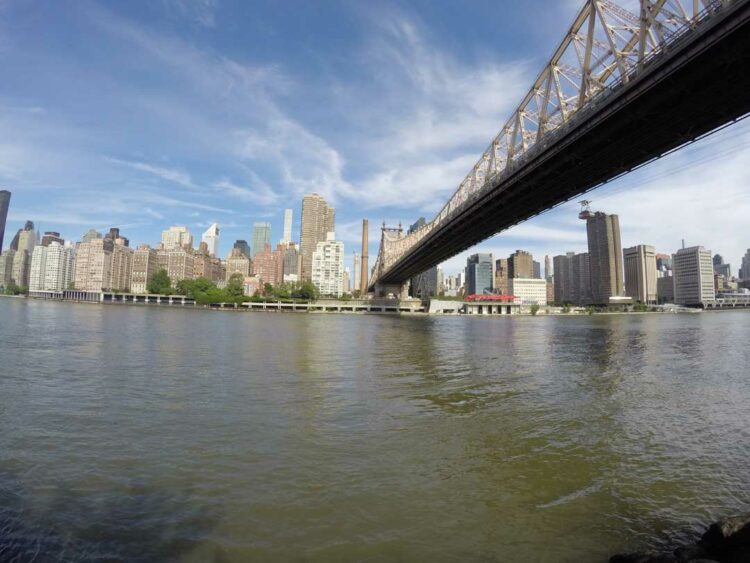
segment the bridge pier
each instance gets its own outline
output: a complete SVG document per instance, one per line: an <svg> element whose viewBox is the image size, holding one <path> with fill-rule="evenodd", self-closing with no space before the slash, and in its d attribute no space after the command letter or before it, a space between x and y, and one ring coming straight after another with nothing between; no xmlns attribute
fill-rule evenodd
<svg viewBox="0 0 750 563"><path fill-rule="evenodd" d="M408 299L409 282L395 283L376 283L374 287L374 296L377 298L387 298L391 293L395 299L404 300Z"/></svg>

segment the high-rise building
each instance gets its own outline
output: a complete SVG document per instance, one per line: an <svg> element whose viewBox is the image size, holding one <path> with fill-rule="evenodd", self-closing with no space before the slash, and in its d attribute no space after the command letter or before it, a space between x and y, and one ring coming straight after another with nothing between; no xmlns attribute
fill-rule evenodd
<svg viewBox="0 0 750 563"><path fill-rule="evenodd" d="M283 258L283 265L282 269L283 273L282 282L292 282L299 281L300 256L296 243L291 242L285 246Z"/></svg>
<svg viewBox="0 0 750 563"><path fill-rule="evenodd" d="M494 286L497 293L503 295L508 295L510 291L509 282L508 259L501 258L495 261L495 275Z"/></svg>
<svg viewBox="0 0 750 563"><path fill-rule="evenodd" d="M11 197L11 192L7 190L0 190L0 254L2 253L3 249L4 234L5 230L10 201Z"/></svg>
<svg viewBox="0 0 750 563"><path fill-rule="evenodd" d="M262 251L256 253L253 260L252 267L253 274L260 276L263 284L270 283L273 287L282 281L277 279L278 271L278 265L277 261L278 255L273 252L269 243L266 243ZM255 246L252 247L255 251Z"/></svg>
<svg viewBox="0 0 750 563"><path fill-rule="evenodd" d="M146 293L149 283L159 269L158 265L157 252L147 244L143 244L136 249L133 254L130 287L131 292L136 293Z"/></svg>
<svg viewBox="0 0 750 563"><path fill-rule="evenodd" d="M741 262L741 267L739 273L740 279L745 280L750 280L750 249L748 249Z"/></svg>
<svg viewBox="0 0 750 563"><path fill-rule="evenodd" d="M369 250L369 223L368 219L363 219L362 230L362 242L360 262L360 283L359 288L362 296L364 296L367 292L370 273L369 270L369 260L368 256Z"/></svg>
<svg viewBox="0 0 750 563"><path fill-rule="evenodd" d="M56 242L61 245L65 245L65 240L61 237L59 232L48 231L43 234L40 245L45 246L49 246L52 242Z"/></svg>
<svg viewBox="0 0 750 563"><path fill-rule="evenodd" d="M674 300L677 304L689 306L701 306L715 299L715 294L713 270L713 265L710 251L700 246L679 249L673 256Z"/></svg>
<svg viewBox="0 0 750 563"><path fill-rule="evenodd" d="M113 243L110 239L94 238L88 242L80 242L76 252L74 289L86 291L101 291L110 289L111 279L112 255Z"/></svg>
<svg viewBox="0 0 750 563"><path fill-rule="evenodd" d="M670 270L667 275L657 278L657 300L659 304L668 303L674 303L674 280Z"/></svg>
<svg viewBox="0 0 750 563"><path fill-rule="evenodd" d="M591 295L589 253L576 254L570 251L566 255L555 256L553 260L554 266L554 302L559 305L569 303L577 306L589 304Z"/></svg>
<svg viewBox="0 0 750 563"><path fill-rule="evenodd" d="M74 263L75 251L72 246L64 246L55 240L46 245L40 245L34 248L32 256L29 287L29 291L62 291L68 289L74 280L75 267Z"/></svg>
<svg viewBox="0 0 750 563"><path fill-rule="evenodd" d="M193 238L186 226L171 226L169 229L162 232L161 242L164 249L169 251L186 247L192 247L193 243Z"/></svg>
<svg viewBox="0 0 750 563"><path fill-rule="evenodd" d="M548 281L552 281L553 277L552 259L549 255L545 255L545 279Z"/></svg>
<svg viewBox="0 0 750 563"><path fill-rule="evenodd" d="M167 273L174 288L179 281L194 279L194 251L189 244L181 248L175 248L168 251Z"/></svg>
<svg viewBox="0 0 750 563"><path fill-rule="evenodd" d="M252 251L252 259L254 260L258 254L265 251L266 245L270 247L271 235L271 224L267 222L256 222L253 226Z"/></svg>
<svg viewBox="0 0 750 563"><path fill-rule="evenodd" d="M353 267L352 271L353 277L352 289L358 291L361 289L361 256L356 252L354 252L353 259Z"/></svg>
<svg viewBox="0 0 750 563"><path fill-rule="evenodd" d="M13 266L16 250L9 249L0 253L0 288L6 288L13 282L12 277Z"/></svg>
<svg viewBox="0 0 750 563"><path fill-rule="evenodd" d="M625 292L627 296L632 298L634 302L639 302L645 304L653 304L657 302L657 282L655 248L649 245L638 245L623 250L625 278Z"/></svg>
<svg viewBox="0 0 750 563"><path fill-rule="evenodd" d="M300 246L301 262L301 279L307 280L311 279L312 271L312 258L319 242L327 242L327 233L335 231L335 210L329 206L323 197L315 193L304 195L302 204Z"/></svg>
<svg viewBox="0 0 750 563"><path fill-rule="evenodd" d="M11 249L15 251L13 265L12 278L15 284L22 287L28 287L29 283L30 268L33 251L38 242L38 236L33 222L27 221L22 229L18 230L11 243Z"/></svg>
<svg viewBox="0 0 750 563"><path fill-rule="evenodd" d="M540 262L536 261L533 261L532 266L533 264L533 278L536 279L542 279L541 270L541 266Z"/></svg>
<svg viewBox="0 0 750 563"><path fill-rule="evenodd" d="M250 246L248 244L245 240L236 240L233 246L233 249L238 249L245 256L249 259L252 257ZM230 254L231 256L231 251Z"/></svg>
<svg viewBox="0 0 750 563"><path fill-rule="evenodd" d="M468 257L465 272L466 295L492 293L493 289L493 258L491 253L477 253Z"/></svg>
<svg viewBox="0 0 750 563"><path fill-rule="evenodd" d="M623 276L622 251L620 237L619 217L601 212L587 213L586 218L590 268L591 294L592 303L596 305L608 305L611 297L623 296Z"/></svg>
<svg viewBox="0 0 750 563"><path fill-rule="evenodd" d="M241 249L235 246L226 261L226 282L236 273L240 273L244 279L250 275L251 267L251 260L244 253Z"/></svg>
<svg viewBox="0 0 750 563"><path fill-rule="evenodd" d="M125 247L129 247L129 239L125 237L121 236L119 228L113 227L109 231L104 238L112 241Z"/></svg>
<svg viewBox="0 0 750 563"><path fill-rule="evenodd" d="M123 291L130 291L130 285L132 273L133 255L133 250L127 246L127 239L118 235L112 246L112 259L110 282L109 288L112 290Z"/></svg>
<svg viewBox="0 0 750 563"><path fill-rule="evenodd" d="M220 230L217 223L213 223L202 235L202 242L206 242L207 249L209 256L219 256L219 246Z"/></svg>
<svg viewBox="0 0 750 563"><path fill-rule="evenodd" d="M193 254L193 279L203 278L211 281L217 283L225 281L225 273L222 268L222 260L216 256L209 253L209 248L207 243L202 241L199 246L198 250Z"/></svg>
<svg viewBox="0 0 750 563"><path fill-rule="evenodd" d="M333 232L329 232L326 240L318 243L316 249L313 253L311 265L311 281L318 289L322 296L341 297L343 290L344 256L344 247L343 242L334 240L335 236Z"/></svg>
<svg viewBox="0 0 750 563"><path fill-rule="evenodd" d="M516 250L508 259L508 278L534 278L533 256L529 252L522 250Z"/></svg>
<svg viewBox="0 0 750 563"><path fill-rule="evenodd" d="M349 267L345 267L342 280L342 289L343 293L350 293L351 290L350 285L350 271Z"/></svg>
<svg viewBox="0 0 750 563"><path fill-rule="evenodd" d="M657 272L661 272L672 271L672 256L668 254L658 253L656 255Z"/></svg>
<svg viewBox="0 0 750 563"><path fill-rule="evenodd" d="M289 244L292 240L291 235L292 237L293 209L285 209L284 212L283 235L281 242L283 244Z"/></svg>

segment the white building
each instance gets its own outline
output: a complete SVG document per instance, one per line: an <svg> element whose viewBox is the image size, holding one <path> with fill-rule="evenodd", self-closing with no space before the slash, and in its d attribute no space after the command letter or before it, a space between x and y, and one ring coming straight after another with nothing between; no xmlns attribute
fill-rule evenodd
<svg viewBox="0 0 750 563"><path fill-rule="evenodd" d="M657 287L656 258L655 247L648 245L638 245L623 250L625 277L625 293L635 301L645 304L653 304L657 302Z"/></svg>
<svg viewBox="0 0 750 563"><path fill-rule="evenodd" d="M291 235L292 229L293 213L292 209L284 209L283 237L280 242L285 245L292 242Z"/></svg>
<svg viewBox="0 0 750 563"><path fill-rule="evenodd" d="M334 240L334 233L329 232L327 236L327 240L323 242L318 242L312 257L311 280L314 285L319 289L320 295L327 296L340 297L343 292L344 258L344 247L343 242Z"/></svg>
<svg viewBox="0 0 750 563"><path fill-rule="evenodd" d="M525 305L547 305L547 283L545 279L527 278L509 278L509 290L510 294L516 297L516 302Z"/></svg>
<svg viewBox="0 0 750 563"><path fill-rule="evenodd" d="M162 232L161 242L164 249L169 250L180 249L186 246L192 247L193 243L193 238L186 226L171 226L169 229Z"/></svg>
<svg viewBox="0 0 750 563"><path fill-rule="evenodd" d="M202 242L205 242L208 248L209 256L219 256L219 243L220 231L219 227L217 223L213 223L202 235Z"/></svg>
<svg viewBox="0 0 750 563"><path fill-rule="evenodd" d="M703 305L715 299L713 265L711 252L700 246L680 249L673 257L674 299L676 304L691 306Z"/></svg>
<svg viewBox="0 0 750 563"><path fill-rule="evenodd" d="M35 246L32 256L29 287L29 291L62 291L68 289L74 280L75 270L74 262L75 252L74 248L70 246L64 246L56 242L52 242L47 246Z"/></svg>

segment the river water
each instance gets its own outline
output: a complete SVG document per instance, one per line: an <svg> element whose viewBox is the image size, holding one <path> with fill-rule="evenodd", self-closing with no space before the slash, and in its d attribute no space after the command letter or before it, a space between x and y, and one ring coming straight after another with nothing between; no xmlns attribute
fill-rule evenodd
<svg viewBox="0 0 750 563"><path fill-rule="evenodd" d="M750 508L750 312L563 317L467 318L223 312L0 299L0 560L109 561L604 561L614 552L666 546L693 536L711 519Z"/></svg>

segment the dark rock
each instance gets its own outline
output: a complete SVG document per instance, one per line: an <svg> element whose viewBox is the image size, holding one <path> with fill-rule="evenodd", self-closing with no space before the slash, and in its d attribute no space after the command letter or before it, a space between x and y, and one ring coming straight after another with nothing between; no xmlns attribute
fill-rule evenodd
<svg viewBox="0 0 750 563"><path fill-rule="evenodd" d="M610 557L609 563L675 563L679 561L674 556L667 554L641 553L635 553L633 554L621 554Z"/></svg>
<svg viewBox="0 0 750 563"><path fill-rule="evenodd" d="M750 513L729 517L712 524L699 542L699 545L703 547L710 553L725 553L741 546L750 545Z"/></svg>
<svg viewBox="0 0 750 563"><path fill-rule="evenodd" d="M697 546L687 546L678 548L673 552L678 561L688 561L699 560L702 558L706 558L707 554L705 549L701 547Z"/></svg>

